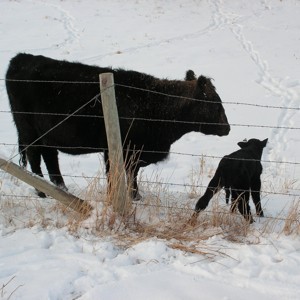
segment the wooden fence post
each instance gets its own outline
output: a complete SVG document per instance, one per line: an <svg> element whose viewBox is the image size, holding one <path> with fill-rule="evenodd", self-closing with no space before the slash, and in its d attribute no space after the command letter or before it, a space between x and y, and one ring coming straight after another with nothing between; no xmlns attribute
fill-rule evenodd
<svg viewBox="0 0 300 300"><path fill-rule="evenodd" d="M34 187L39 190L52 197L66 206L78 212L88 215L92 208L89 204L85 201L63 190L53 184L48 182L43 178L31 173L17 165L12 162L7 161L4 159L0 158L0 168L11 175L16 177L22 181Z"/></svg>
<svg viewBox="0 0 300 300"><path fill-rule="evenodd" d="M108 144L109 156L110 174L108 174L109 178L109 196L112 200L113 210L122 215L128 215L130 208L130 204L126 182L126 175L123 155L123 151L120 130L119 120L115 96L113 73L104 73L99 75L102 104L107 140Z"/></svg>

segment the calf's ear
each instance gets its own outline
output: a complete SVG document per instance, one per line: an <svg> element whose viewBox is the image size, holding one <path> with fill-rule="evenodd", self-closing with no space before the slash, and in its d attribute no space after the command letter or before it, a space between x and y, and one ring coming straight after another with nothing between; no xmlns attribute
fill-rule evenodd
<svg viewBox="0 0 300 300"><path fill-rule="evenodd" d="M237 145L241 148L243 148L247 146L248 144L248 142L246 138L242 141L237 143Z"/></svg>
<svg viewBox="0 0 300 300"><path fill-rule="evenodd" d="M265 147L268 141L268 138L262 141L261 142L262 147Z"/></svg>

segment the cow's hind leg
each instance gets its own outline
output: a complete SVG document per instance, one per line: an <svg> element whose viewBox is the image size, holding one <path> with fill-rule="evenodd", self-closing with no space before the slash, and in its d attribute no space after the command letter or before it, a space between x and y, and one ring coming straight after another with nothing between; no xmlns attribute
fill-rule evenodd
<svg viewBox="0 0 300 300"><path fill-rule="evenodd" d="M137 180L137 176L139 168L138 166L134 166L133 167L131 163L126 163L126 168L127 182L129 186L131 199L137 201L142 199L141 195L139 194ZM104 158L106 166L106 172L108 183L108 192L109 194L112 187L111 184L110 176L112 176L115 174L110 174L110 166L108 152L104 150ZM131 161L130 157L128 160Z"/></svg>
<svg viewBox="0 0 300 300"><path fill-rule="evenodd" d="M107 194L110 195L111 193L112 186L111 184L110 175L111 177L110 171L110 167L108 151L104 151L104 158L106 171L107 181Z"/></svg>
<svg viewBox="0 0 300 300"><path fill-rule="evenodd" d="M41 168L41 148L39 147L31 146L33 147L28 147L28 149L26 151L27 156L29 163L31 167L32 172L36 174L41 177L43 177L42 171ZM42 192L37 190L36 189L38 196L43 198L47 196Z"/></svg>
<svg viewBox="0 0 300 300"><path fill-rule="evenodd" d="M138 201L142 199L142 197L139 192L137 181L137 179L139 168L137 167L136 166L133 170L129 169L128 171L127 169L127 178L129 178L131 193L131 197L134 201Z"/></svg>
<svg viewBox="0 0 300 300"><path fill-rule="evenodd" d="M237 206L239 198L240 198L241 194L237 189L233 188L231 188L231 197L232 197L231 201L231 205L230 210L232 213L236 211Z"/></svg>
<svg viewBox="0 0 300 300"><path fill-rule="evenodd" d="M226 188L225 187L226 200L226 204L228 204L230 199L231 193L230 187Z"/></svg>
<svg viewBox="0 0 300 300"><path fill-rule="evenodd" d="M50 148L42 148L42 156L46 165L49 175L51 182L52 182L59 187L65 190L67 190L67 189L60 171L58 160L58 152L56 149Z"/></svg>

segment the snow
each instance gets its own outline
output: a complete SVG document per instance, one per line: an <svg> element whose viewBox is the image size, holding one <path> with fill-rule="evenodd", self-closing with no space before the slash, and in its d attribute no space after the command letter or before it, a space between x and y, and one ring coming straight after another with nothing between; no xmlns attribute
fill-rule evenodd
<svg viewBox="0 0 300 300"><path fill-rule="evenodd" d="M181 241L176 239L180 227L173 220L175 229L173 239L167 239L158 234L140 238L127 228L95 230L95 215L91 216L80 228L74 229L67 212L63 212L51 199L37 199L33 189L1 171L0 176L0 299L179 299L286 299L300 299L300 245L299 234L285 235L283 231L284 221L275 223L272 218L287 218L293 211L298 217L293 226L299 226L299 150L300 56L300 3L296 0L275 1L218 0L196 1L172 1L118 0L105 1L61 0L1 0L0 5L1 16L0 23L0 157L18 163L16 131L12 119L3 79L10 59L18 52L25 52L90 64L125 68L145 72L161 78L182 79L188 69L213 78L233 129L227 137L207 136L195 133L187 134L172 146L172 153L167 161L146 167L140 172L141 190L146 204L152 199L159 199L161 205L177 204L192 208L203 191L204 187L190 188L191 183L206 186L221 157L237 149L237 142L247 138L270 139L263 155L262 200L266 218L256 218L247 235L230 236L223 225L206 229L207 238L199 239L202 229L195 229L195 240ZM67 185L71 191L84 198L90 196L87 191L94 184L90 177L100 176L103 198L105 185L104 165L101 156L96 154L74 157L60 154L60 165ZM166 217L166 225L170 220L165 208L155 214L137 207L137 219L152 225ZM224 212L228 210L222 194L216 201ZM146 181L159 181L169 185L146 184ZM207 209L206 218L210 219L213 204ZM297 109L268 108L267 106L288 107ZM179 209L178 224L182 221ZM127 242L133 234L134 242ZM184 251L190 248L198 251Z"/></svg>

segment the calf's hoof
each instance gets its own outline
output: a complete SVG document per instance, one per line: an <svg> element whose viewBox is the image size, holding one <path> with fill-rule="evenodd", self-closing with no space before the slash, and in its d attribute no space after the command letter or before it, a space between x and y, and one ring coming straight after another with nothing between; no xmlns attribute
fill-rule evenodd
<svg viewBox="0 0 300 300"><path fill-rule="evenodd" d="M264 214L262 210L261 212L257 212L257 216L262 217L264 217Z"/></svg>
<svg viewBox="0 0 300 300"><path fill-rule="evenodd" d="M253 224L255 222L252 216L249 216L245 218L249 223L249 224Z"/></svg>

